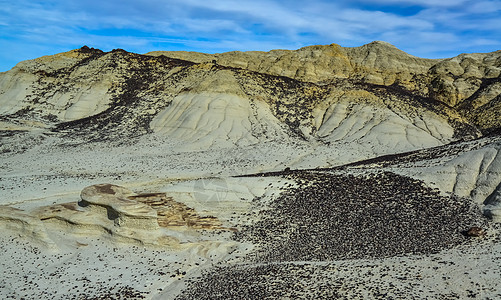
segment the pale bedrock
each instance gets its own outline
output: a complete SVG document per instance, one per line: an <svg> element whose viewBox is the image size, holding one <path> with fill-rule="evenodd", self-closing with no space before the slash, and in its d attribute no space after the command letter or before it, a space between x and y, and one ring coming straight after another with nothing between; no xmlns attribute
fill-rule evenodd
<svg viewBox="0 0 501 300"><path fill-rule="evenodd" d="M260 141L259 137L266 135L278 137L285 135L279 125L279 121L273 116L266 104L259 101L253 101L234 94L201 92L203 93L190 93L182 94L173 99L172 104L156 115L150 123L150 127L153 131L170 137L188 142L192 149L204 149L213 146L230 146L237 145L242 146L256 143Z"/></svg>
<svg viewBox="0 0 501 300"><path fill-rule="evenodd" d="M125 228L145 230L158 230L159 226L157 220L157 213L152 207L137 201L127 198L135 194L127 189L119 186L108 184L98 184L86 188L82 190L79 205L83 207L89 206L91 210L96 209L102 211L102 215L106 210L106 215L113 221L115 226Z"/></svg>
<svg viewBox="0 0 501 300"><path fill-rule="evenodd" d="M500 183L491 195L485 200L484 204L487 204L484 208L484 213L494 221L497 222L501 222L501 183Z"/></svg>
<svg viewBox="0 0 501 300"><path fill-rule="evenodd" d="M53 242L48 236L47 233L44 229L44 224L40 219L22 210L8 206L2 205L0 207L0 224L4 232L19 234L51 248L55 246Z"/></svg>
<svg viewBox="0 0 501 300"><path fill-rule="evenodd" d="M0 76L0 114L11 114L23 109L28 109L46 116L56 116L59 120L68 121L75 120L99 113L108 108L111 100L110 89L117 80L116 75L101 71L108 62L107 60L92 60L88 65L84 65L79 68L73 69L84 61L93 55L79 49L50 56L46 56L32 60L20 62L11 70ZM63 79L59 73L67 73L71 76Z"/></svg>
<svg viewBox="0 0 501 300"><path fill-rule="evenodd" d="M372 148L377 154L401 152L442 145L453 140L454 130L445 120L436 114L428 111L420 110L408 112L405 107L399 107L395 106L390 109L372 94L361 90L354 90L332 95L315 107L312 113L313 117L313 125L316 130L316 135L323 141L331 143L351 143L356 142Z"/></svg>
<svg viewBox="0 0 501 300"><path fill-rule="evenodd" d="M98 184L84 188L81 193L81 200L77 202L62 203L39 207L29 211L25 211L8 206L0 206L0 224L10 232L16 233L27 238L51 246L55 246L51 238L55 235L65 239L74 239L80 236L103 236L115 243L138 243L142 245L163 246L175 247L180 246L180 240L168 234L168 230L195 230L200 229L209 230L213 229L232 230L222 226L221 222L213 216L201 216L193 209L163 193L136 194L126 188L110 184Z"/></svg>

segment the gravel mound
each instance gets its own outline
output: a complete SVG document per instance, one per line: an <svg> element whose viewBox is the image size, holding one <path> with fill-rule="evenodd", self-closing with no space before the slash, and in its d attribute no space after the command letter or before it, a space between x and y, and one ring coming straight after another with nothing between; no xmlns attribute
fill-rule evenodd
<svg viewBox="0 0 501 300"><path fill-rule="evenodd" d="M261 212L262 218L253 224L244 228L235 234L235 239L242 241L250 241L262 247L250 259L262 262L305 261L316 261L367 258L380 258L410 254L429 254L461 244L469 239L461 233L472 226L483 226L486 222L479 209L468 200L454 196L447 197L441 196L439 192L426 186L420 181L388 172L365 175L336 174L315 172L300 172L288 175L300 182L300 186L286 191L273 201L268 209Z"/></svg>

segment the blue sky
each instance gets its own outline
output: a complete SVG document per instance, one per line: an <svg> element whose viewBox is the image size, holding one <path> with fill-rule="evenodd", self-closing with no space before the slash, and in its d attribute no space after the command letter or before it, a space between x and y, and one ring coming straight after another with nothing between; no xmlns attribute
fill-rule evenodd
<svg viewBox="0 0 501 300"><path fill-rule="evenodd" d="M86 45L108 51L119 48L138 53L160 50L185 50L212 53L236 50L244 51L248 50L295 49L308 45L336 43L348 47L359 46L375 40L386 41L413 55L430 58L450 57L467 52L489 52L501 49L501 0L357 0L353 1L299 0L282 1L274 0L137 0L51 0L47 1L27 0L0 0L0 71L6 71L20 61L70 50Z"/></svg>

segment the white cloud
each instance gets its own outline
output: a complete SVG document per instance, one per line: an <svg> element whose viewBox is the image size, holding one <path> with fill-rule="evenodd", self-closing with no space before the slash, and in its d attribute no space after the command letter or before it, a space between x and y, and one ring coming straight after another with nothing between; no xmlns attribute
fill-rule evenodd
<svg viewBox="0 0 501 300"><path fill-rule="evenodd" d="M237 2L228 0L119 0L97 0L75 1L51 0L40 2L19 0L14 2L4 2L0 8L0 42L3 49L16 49L20 61L29 55L23 55L22 47L29 48L30 58L35 48L43 51L69 49L86 44L105 49L120 48L140 52L163 49L181 49L202 51L265 50L276 48L295 49L306 45L337 43L344 46L356 46L375 40L385 40L415 55L439 56L467 51L491 52L500 46L501 28L499 24L501 8L501 0L372 0L340 1L312 0L307 2L296 0L283 1L273 0L241 0ZM0 65L3 58L13 56L0 53ZM44 52L39 55L51 54Z"/></svg>
<svg viewBox="0 0 501 300"><path fill-rule="evenodd" d="M463 5L469 0L362 0L359 2L374 4L393 4L401 6L410 5L415 5L425 7L444 7L442 8L459 7Z"/></svg>
<svg viewBox="0 0 501 300"><path fill-rule="evenodd" d="M465 8L469 13L482 14L491 13L495 13L501 11L501 1L476 1L471 3L467 6Z"/></svg>

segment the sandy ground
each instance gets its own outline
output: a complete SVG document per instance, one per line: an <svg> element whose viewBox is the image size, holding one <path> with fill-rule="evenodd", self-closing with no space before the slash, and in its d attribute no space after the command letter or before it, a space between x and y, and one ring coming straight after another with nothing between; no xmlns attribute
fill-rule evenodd
<svg viewBox="0 0 501 300"><path fill-rule="evenodd" d="M269 261L251 259L268 244L259 240L235 238L234 232L222 230L196 230L188 228L166 229L164 234L178 238L181 243L160 247L120 242L103 232L80 231L70 226L44 224L52 245L43 244L22 231L11 229L4 220L0 237L0 299L258 299L269 298L422 299L495 299L501 297L499 283L501 263L500 227L488 222L484 224L488 235L480 238L463 238L458 243L427 253L366 257L351 256L332 258L297 259ZM223 148L213 151L186 151L153 135L143 137L126 145L112 145L103 143L63 145L57 137L42 137L35 131L30 139L14 137L6 141L27 150L18 149L2 154L0 162L0 204L28 211L42 206L79 201L82 188L99 183L110 183L124 186L138 193L163 192L174 195L201 214L215 216L226 226L242 232L270 214L262 213L287 191L308 187L307 183L285 175L245 177L232 176L291 168L336 165L353 161L356 154L339 149L307 146L300 144L281 144L272 142L238 148ZM272 236L276 228L267 228L265 232ZM371 218L362 214L360 218Z"/></svg>

